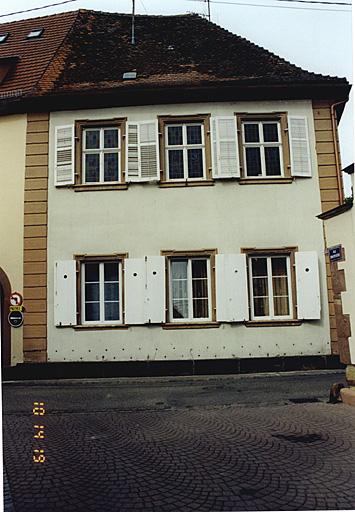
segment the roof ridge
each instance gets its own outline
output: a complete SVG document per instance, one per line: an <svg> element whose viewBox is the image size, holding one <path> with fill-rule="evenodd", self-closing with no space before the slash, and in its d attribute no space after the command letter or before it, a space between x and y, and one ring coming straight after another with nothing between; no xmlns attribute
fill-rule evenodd
<svg viewBox="0 0 355 512"><path fill-rule="evenodd" d="M47 19L62 16L68 15L72 15L75 13L79 13L80 9L75 10L67 11L66 11L58 13L43 15L44 16L38 16L34 17L17 19L18 20L0 22L0 27L3 25L8 25L15 24L20 22L24 22L28 21L28 22Z"/></svg>
<svg viewBox="0 0 355 512"><path fill-rule="evenodd" d="M129 13L124 13L108 11L103 11L91 9L85 9L81 8L79 9L73 10L33 17L17 19L18 20L0 22L0 27L3 25L15 24L19 22L42 20L42 19L51 18L78 13L86 13L104 15L115 15L125 17L129 17L133 16ZM155 14L135 14L135 17L161 18L192 17L196 17L200 18L199 14L191 13L182 13L180 14L159 15Z"/></svg>

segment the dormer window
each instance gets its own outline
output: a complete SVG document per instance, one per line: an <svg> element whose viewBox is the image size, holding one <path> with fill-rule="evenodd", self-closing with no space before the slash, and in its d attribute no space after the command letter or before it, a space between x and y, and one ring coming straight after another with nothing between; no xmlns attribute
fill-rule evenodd
<svg viewBox="0 0 355 512"><path fill-rule="evenodd" d="M7 40L9 36L9 32L5 33L1 33L0 36L0 44L6 42L6 40Z"/></svg>
<svg viewBox="0 0 355 512"><path fill-rule="evenodd" d="M0 85L1 85L10 74L14 69L18 61L18 57L2 57L4 58L0 58Z"/></svg>
<svg viewBox="0 0 355 512"><path fill-rule="evenodd" d="M26 37L26 39L35 39L40 38L44 31L44 29L42 28L38 29L35 29L30 31Z"/></svg>

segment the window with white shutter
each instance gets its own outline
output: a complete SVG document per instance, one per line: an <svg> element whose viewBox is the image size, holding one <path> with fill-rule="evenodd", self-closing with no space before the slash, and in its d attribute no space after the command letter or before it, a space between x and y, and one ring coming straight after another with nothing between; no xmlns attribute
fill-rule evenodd
<svg viewBox="0 0 355 512"><path fill-rule="evenodd" d="M238 137L240 157L241 176L245 182L258 183L256 182L264 183L268 181L274 183L291 181L289 143L287 135L287 113L281 112L279 113L261 114L237 114Z"/></svg>
<svg viewBox="0 0 355 512"><path fill-rule="evenodd" d="M210 130L209 115L205 114L188 116L163 116L159 117L160 146L160 153L162 157L162 172L163 176L162 180L165 186L184 183L188 185L190 182L195 184L201 182L212 180L212 172L210 142Z"/></svg>
<svg viewBox="0 0 355 512"><path fill-rule="evenodd" d="M289 116L288 122L289 126L289 136L291 160L291 172L293 176L304 177L312 177L312 170L310 154L310 149L308 127L307 118L302 116Z"/></svg>
<svg viewBox="0 0 355 512"><path fill-rule="evenodd" d="M55 172L55 186L66 186L74 184L74 125L69 125L65 126L59 126L55 128L55 162L54 166Z"/></svg>
<svg viewBox="0 0 355 512"><path fill-rule="evenodd" d="M212 117L211 122L212 142L211 146L212 150L212 160L213 178L236 178L240 177L240 168L238 150L237 131L236 120L234 116L230 117Z"/></svg>
<svg viewBox="0 0 355 512"><path fill-rule="evenodd" d="M126 160L127 164L126 181L131 182L158 181L160 177L158 145L158 126L157 121L142 121L135 123L128 123L127 132L127 155Z"/></svg>
<svg viewBox="0 0 355 512"><path fill-rule="evenodd" d="M175 323L203 323L216 321L215 286L215 271L214 273L216 249L199 251L163 251L167 259L168 281L167 285L168 297L168 322Z"/></svg>
<svg viewBox="0 0 355 512"><path fill-rule="evenodd" d="M124 176L125 166L126 165L124 157L123 142L125 134L125 119L117 119L111 119L78 121L75 123L76 143L76 161L78 164L78 169L76 169L76 184L85 190L99 186L125 188Z"/></svg>

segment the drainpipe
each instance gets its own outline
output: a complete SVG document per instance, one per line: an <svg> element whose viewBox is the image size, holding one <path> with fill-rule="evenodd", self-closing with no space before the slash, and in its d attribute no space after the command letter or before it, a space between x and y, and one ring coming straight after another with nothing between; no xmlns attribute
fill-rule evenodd
<svg viewBox="0 0 355 512"><path fill-rule="evenodd" d="M331 111L331 117L332 129L335 147L335 158L337 173L337 178L338 186L340 197L340 204L344 204L344 194L342 177L341 172L340 157L339 159L340 149L339 144L337 136L337 124L335 108L336 106L347 103L345 101L341 101L331 105L330 109Z"/></svg>

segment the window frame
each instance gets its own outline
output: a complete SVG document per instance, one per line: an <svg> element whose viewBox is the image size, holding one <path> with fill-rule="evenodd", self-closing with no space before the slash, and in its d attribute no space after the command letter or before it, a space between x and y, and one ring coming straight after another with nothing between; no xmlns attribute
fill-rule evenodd
<svg viewBox="0 0 355 512"><path fill-rule="evenodd" d="M161 166L161 175L160 186L170 186L203 185L213 184L212 174L211 153L210 126L210 114L196 114L198 115L176 116L158 116L159 136L159 150ZM168 153L169 149L175 148L183 150L184 174L184 178L169 178ZM202 149L203 176L192 178L188 177L187 156L187 151L190 146L192 150L196 147ZM168 126L183 125L183 144L175 146L168 146ZM187 144L186 137L186 127L195 124L201 124L202 144Z"/></svg>
<svg viewBox="0 0 355 512"><path fill-rule="evenodd" d="M258 114L236 113L237 121L237 128L239 152L240 157L241 179L241 183L273 183L292 182L290 159L290 152L288 136L287 112L273 112L268 114ZM262 174L258 176L248 176L247 172L246 157L246 147L258 147L262 148L261 155L261 166ZM279 147L281 175L266 175L265 156L264 147ZM279 139L279 142L264 142L260 134L264 135L262 128L263 123L277 123ZM258 124L259 136L259 142L251 143L245 143L244 138L244 128L245 124L253 124Z"/></svg>
<svg viewBox="0 0 355 512"><path fill-rule="evenodd" d="M185 324L188 326L208 326L216 323L216 300L215 277L215 256L217 253L217 249L205 249L200 251L196 250L190 251L161 251L161 254L166 257L166 302L167 306L166 317L166 325L179 327ZM192 273L188 274L188 279L189 318L173 318L172 298L171 261L179 259L188 259L188 267L192 268L190 261L203 259L207 260L208 306L209 316L206 318L195 318L189 313L193 313L192 294Z"/></svg>
<svg viewBox="0 0 355 512"><path fill-rule="evenodd" d="M125 325L124 312L124 261L128 256L127 252L123 254L103 255L74 255L77 265L77 326L82 328L89 327L117 327ZM118 263L118 272L119 278L118 282L119 288L119 320L102 320L101 315L104 310L104 296L102 293L104 289L104 263ZM87 263L97 263L99 264L100 314L100 320L85 320L85 274L84 265Z"/></svg>
<svg viewBox="0 0 355 512"><path fill-rule="evenodd" d="M126 179L125 160L126 154L125 142L126 132L126 118L115 118L113 119L91 120L77 120L75 123L75 187L79 189L88 190L88 189L101 190L112 188L127 188ZM113 152L118 152L118 181L101 181L104 172L103 161L104 152L108 153ZM99 153L99 169L100 181L90 182L85 182L85 154L94 154ZM110 128L118 129L118 148L107 148L101 147L101 142L103 135L103 130ZM100 148L94 149L85 149L85 132L89 130L100 130Z"/></svg>
<svg viewBox="0 0 355 512"><path fill-rule="evenodd" d="M249 303L250 321L245 323L256 324L281 324L299 323L297 316L296 274L295 273L295 253L299 249L296 247L286 247L284 248L271 248L265 249L247 248L243 248L242 252L247 254L247 273L248 289ZM251 262L254 257L263 257L268 258L267 262L268 268L268 293L271 289L271 295L269 292L269 314L272 309L270 307L270 302L273 302L272 273L269 275L271 268L271 257L281 257L287 257L287 274L289 306L289 315L275 316L277 315L259 316L254 316L254 307L253 280Z"/></svg>

